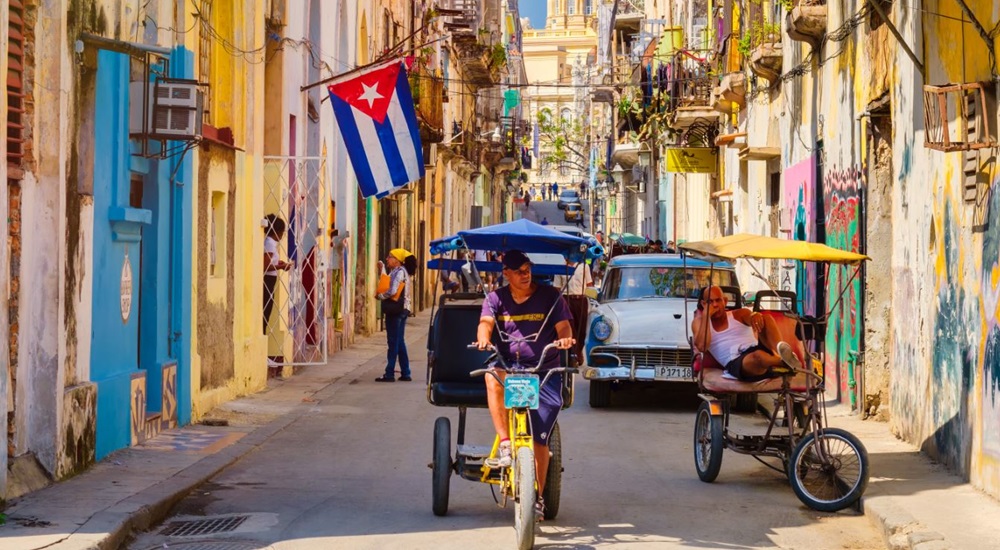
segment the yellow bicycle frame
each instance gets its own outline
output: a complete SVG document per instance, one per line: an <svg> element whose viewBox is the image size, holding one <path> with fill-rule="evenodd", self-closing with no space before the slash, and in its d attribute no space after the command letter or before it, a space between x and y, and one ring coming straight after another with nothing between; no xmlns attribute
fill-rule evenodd
<svg viewBox="0 0 1000 550"><path fill-rule="evenodd" d="M529 413L528 408L508 409L508 427L510 432L512 463L506 475L499 478L491 478L492 468L484 464L481 469L482 471L481 482L504 486L506 494L513 494L514 481L513 468L519 448L528 447L534 449L533 439L530 432ZM500 438L498 434L495 439L489 458L497 458L499 451Z"/></svg>

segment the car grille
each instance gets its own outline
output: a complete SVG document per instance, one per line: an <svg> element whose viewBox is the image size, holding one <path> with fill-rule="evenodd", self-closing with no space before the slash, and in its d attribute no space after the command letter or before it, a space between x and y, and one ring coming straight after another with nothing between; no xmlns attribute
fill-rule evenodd
<svg viewBox="0 0 1000 550"><path fill-rule="evenodd" d="M605 353L617 356L623 366L631 365L634 357L636 366L672 365L677 366L692 366L692 353L690 349L639 348L607 347L597 347L592 350L591 354ZM597 363L604 362L599 358L595 358Z"/></svg>

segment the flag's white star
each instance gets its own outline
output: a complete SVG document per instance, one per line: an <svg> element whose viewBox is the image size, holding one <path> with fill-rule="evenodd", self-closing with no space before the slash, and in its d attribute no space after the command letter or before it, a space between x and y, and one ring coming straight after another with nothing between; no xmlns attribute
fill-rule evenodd
<svg viewBox="0 0 1000 550"><path fill-rule="evenodd" d="M385 97L377 92L377 82L371 86L366 85L362 83L363 88L365 92L358 98L361 100L366 100L369 104L369 108L372 108L373 104L377 99Z"/></svg>

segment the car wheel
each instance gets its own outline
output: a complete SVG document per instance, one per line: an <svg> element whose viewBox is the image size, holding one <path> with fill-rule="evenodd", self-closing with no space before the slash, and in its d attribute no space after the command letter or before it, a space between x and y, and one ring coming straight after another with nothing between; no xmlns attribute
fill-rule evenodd
<svg viewBox="0 0 1000 550"><path fill-rule="evenodd" d="M590 381L589 403L592 408L603 408L608 407L610 403L611 385L610 381L595 381Z"/></svg>

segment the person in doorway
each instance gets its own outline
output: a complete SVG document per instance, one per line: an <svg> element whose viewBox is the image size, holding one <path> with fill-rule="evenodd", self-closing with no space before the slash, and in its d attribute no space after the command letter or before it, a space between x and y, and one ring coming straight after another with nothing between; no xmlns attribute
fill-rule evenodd
<svg viewBox="0 0 1000 550"><path fill-rule="evenodd" d="M730 311L726 309L726 297L718 286L704 287L692 324L695 347L703 351L709 351L718 363L724 366L726 377L751 382L779 376L786 366L801 370L801 362L789 344L779 340L780 332L773 318L746 308L742 308Z"/></svg>
<svg viewBox="0 0 1000 550"><path fill-rule="evenodd" d="M284 220L274 214L267 214L266 219L264 246L264 277L263 300L263 333L268 335L268 328L274 302L276 284L279 272L290 270L293 264L281 260L279 254L279 242L283 239L286 227Z"/></svg>
<svg viewBox="0 0 1000 550"><path fill-rule="evenodd" d="M476 344L479 349L488 349L495 327L506 335L497 346L499 353L508 360L518 359L522 365L536 366L541 359L543 378L544 370L559 367L559 354L552 352L544 359L540 355L547 344L555 343L559 349L570 349L574 343L570 321L572 316L565 302L554 287L532 282L531 261L521 250L508 250L503 254L502 271L508 285L491 292L483 303ZM535 512L540 519L544 514L544 502L541 497L544 492L549 461L548 437L554 426L562 404L562 375L552 375L541 389L539 409L530 411L538 491ZM506 372L493 365L497 378L490 375L485 376L490 414L500 441L499 457L489 463L490 467L508 467L511 463L511 446L507 411L504 406L504 380Z"/></svg>
<svg viewBox="0 0 1000 550"><path fill-rule="evenodd" d="M400 373L399 381L412 381L405 339L405 324L412 310L412 276L416 273L417 261L413 254L402 248L391 249L384 262L379 261L377 265L380 277L386 275L386 266L390 270L388 274L389 281L386 289L376 294L375 298L382 301L382 311L384 316L387 340L387 360L384 374L375 382L395 382L395 367L398 358Z"/></svg>

